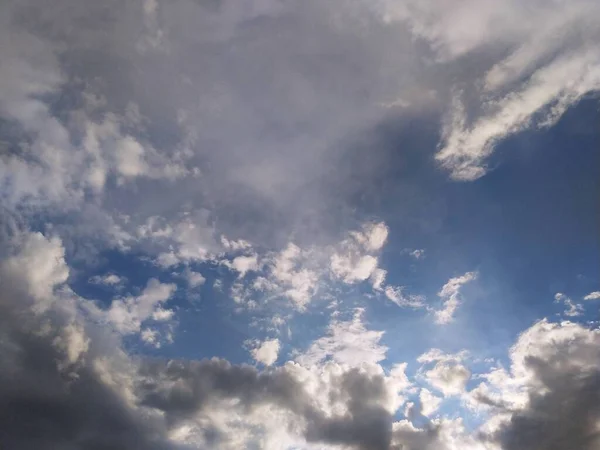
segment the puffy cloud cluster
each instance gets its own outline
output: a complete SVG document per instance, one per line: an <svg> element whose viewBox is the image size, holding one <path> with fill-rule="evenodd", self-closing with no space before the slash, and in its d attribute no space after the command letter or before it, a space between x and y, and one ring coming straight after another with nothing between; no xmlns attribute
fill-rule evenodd
<svg viewBox="0 0 600 450"><path fill-rule="evenodd" d="M475 402L499 414L489 438L497 440L502 449L513 450L530 448L549 449L576 448L590 450L600 445L598 430L600 422L600 411L597 406L598 402L600 373L600 331L570 322L552 323L542 319L522 334L510 351L511 364L508 371L501 367L485 376L487 380L472 392Z"/></svg>
<svg viewBox="0 0 600 450"><path fill-rule="evenodd" d="M333 320L327 335L315 341L307 350L282 366L262 370L217 359L196 361L131 358L122 349L119 334L97 326L97 315L64 284L69 274L60 240L33 233L16 236L0 268L3 289L0 301L2 329L0 374L3 422L12 425L3 429L3 441L13 449L86 447L173 449L194 448L235 448L251 446L268 449L301 448L411 449L554 449L571 448L594 449L598 446L600 357L600 332L576 323L540 321L524 332L510 350L510 366L477 375L485 381L472 390L465 390L471 371L464 366L467 353L448 354L434 348L417 359L423 365L413 383L406 374L406 364L398 364L386 371L380 364L387 356L387 348L380 343L383 332L367 330L359 310L350 321ZM415 389L415 383L424 382L444 395L461 395L470 406L482 409L490 420L476 433L469 433L460 421L440 417L418 424L418 417L434 415L442 399L427 388ZM278 340L268 340L254 346L256 359L268 366L278 352ZM168 296L157 282L151 282L140 298L162 299ZM420 407L416 410L407 399L417 391ZM402 405L407 405L404 419L394 419Z"/></svg>

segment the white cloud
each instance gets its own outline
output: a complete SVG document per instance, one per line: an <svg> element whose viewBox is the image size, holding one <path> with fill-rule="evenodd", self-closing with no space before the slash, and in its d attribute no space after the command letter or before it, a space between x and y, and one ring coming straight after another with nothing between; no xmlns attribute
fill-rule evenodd
<svg viewBox="0 0 600 450"><path fill-rule="evenodd" d="M389 285L385 287L384 293L386 297L390 300L397 305L401 307L407 307L415 309L425 308L424 299L422 296L412 295L413 294L405 295L404 292L404 288Z"/></svg>
<svg viewBox="0 0 600 450"><path fill-rule="evenodd" d="M378 262L376 257L369 255L358 256L357 259L347 255L343 255L333 254L331 261L331 269L335 276L343 279L344 282L351 284L359 281L363 281L368 279L377 267Z"/></svg>
<svg viewBox="0 0 600 450"><path fill-rule="evenodd" d="M113 273L110 273L103 276L98 275L90 278L89 282L96 284L101 284L109 286L114 286L122 284L125 280L125 278L119 276Z"/></svg>
<svg viewBox="0 0 600 450"><path fill-rule="evenodd" d="M226 260L226 264L231 268L239 273L239 277L242 278L245 276L248 271L255 271L259 268L257 255L241 255L236 257L230 262Z"/></svg>
<svg viewBox="0 0 600 450"><path fill-rule="evenodd" d="M381 291L387 275L387 271L383 269L379 268L377 268L371 273L370 280L372 284L373 289L377 291Z"/></svg>
<svg viewBox="0 0 600 450"><path fill-rule="evenodd" d="M387 240L389 229L383 222L377 223L369 223L363 226L362 234L358 232L353 234L357 240L365 245L366 250L371 251L377 251L382 249Z"/></svg>
<svg viewBox="0 0 600 450"><path fill-rule="evenodd" d="M170 284L162 283L155 279L150 279L145 288L139 296L114 300L106 314L106 318L114 327L119 333L128 334L139 332L141 324L145 321L151 318L161 321L170 319L172 315L172 311L164 309L160 306L172 296L176 289L176 284Z"/></svg>
<svg viewBox="0 0 600 450"><path fill-rule="evenodd" d="M351 284L367 280L374 274L377 269L378 263L378 258L371 253L380 251L386 242L389 230L383 222L379 223L368 223L362 226L362 231L354 231L349 233L349 237L341 242L338 247L331 256L330 267L332 273L334 277L342 280L346 283ZM381 277L381 272L376 275Z"/></svg>
<svg viewBox="0 0 600 450"><path fill-rule="evenodd" d="M584 297L584 300L596 300L600 299L600 291L595 291L588 294Z"/></svg>
<svg viewBox="0 0 600 450"><path fill-rule="evenodd" d="M562 302L565 305L566 309L563 313L566 316L571 317L581 316L584 312L583 306L580 304L576 304L568 297L564 294L559 292L555 294L555 302L560 303Z"/></svg>
<svg viewBox="0 0 600 450"><path fill-rule="evenodd" d="M455 363L439 362L431 369L425 372L424 377L432 387L436 388L446 396L459 394L465 391L466 385L472 373L463 365Z"/></svg>
<svg viewBox="0 0 600 450"><path fill-rule="evenodd" d="M423 249L415 249L411 251L410 250L409 255L412 257L417 260L419 260L425 257L425 250Z"/></svg>
<svg viewBox="0 0 600 450"><path fill-rule="evenodd" d="M439 62L447 65L478 53L494 56L488 62L478 59L480 66L475 66L470 80L459 80L450 83L456 91L464 90L469 104L457 99L448 109L446 129L436 158L457 180L473 180L487 173L487 161L497 143L506 137L533 125L546 125L557 120L566 109L600 87L600 54L595 43L600 37L595 19L600 11L598 5L584 0L565 3L536 1L534 7L519 2L503 1L447 1L442 5L434 1L410 0L402 2L379 1L382 16L389 22L401 21L409 26L413 34L429 43ZM500 47L506 50L497 52Z"/></svg>
<svg viewBox="0 0 600 450"><path fill-rule="evenodd" d="M276 338L272 339L268 339L262 342L257 342L255 346L251 351L252 356L256 361L261 363L266 366L270 366L274 364L277 360L280 349L280 341Z"/></svg>
<svg viewBox="0 0 600 450"><path fill-rule="evenodd" d="M116 152L117 169L120 175L128 178L143 175L149 170L144 159L144 149L135 139L130 136L126 136L118 141L116 147Z"/></svg>
<svg viewBox="0 0 600 450"><path fill-rule="evenodd" d="M454 320L454 314L461 302L460 290L462 286L476 279L478 274L475 272L468 272L461 276L452 278L442 287L442 288L438 294L442 300L442 309L438 310L434 312L436 323L442 324L446 324Z"/></svg>
<svg viewBox="0 0 600 450"><path fill-rule="evenodd" d="M293 243L289 243L286 248L274 256L270 265L270 270L269 287L281 290L283 295L291 299L298 309L303 309L310 301L316 289L318 280L318 273L310 268L304 267L309 257L310 252L305 251L301 249Z"/></svg>
<svg viewBox="0 0 600 450"><path fill-rule="evenodd" d="M193 271L188 268L186 268L185 272L184 270L184 275L188 284L191 288L194 288L203 285L206 281L205 277L200 273L198 272Z"/></svg>
<svg viewBox="0 0 600 450"><path fill-rule="evenodd" d="M465 351L455 354L447 354L438 349L432 349L417 358L417 361L425 365L433 364L432 368L422 372L424 379L432 386L447 396L455 395L463 393L471 376L470 370L462 363L467 356Z"/></svg>
<svg viewBox="0 0 600 450"><path fill-rule="evenodd" d="M443 399L434 395L426 388L421 388L419 395L419 400L421 404L421 412L424 416L428 417L437 411Z"/></svg>
<svg viewBox="0 0 600 450"><path fill-rule="evenodd" d="M53 291L56 286L66 282L69 275L69 270L65 260L65 251L61 241L58 237L47 238L40 233L30 233L19 236L18 241L18 253L2 261L2 270L16 280L26 285L29 293L39 301L51 299Z"/></svg>
<svg viewBox="0 0 600 450"><path fill-rule="evenodd" d="M332 321L329 326L327 335L315 340L307 350L295 359L304 366L311 366L322 362L330 358L337 363L353 366L358 366L364 363L371 364L376 364L385 359L388 348L379 343L385 332L368 330L363 323L362 318L364 311L357 308L351 321Z"/></svg>
<svg viewBox="0 0 600 450"><path fill-rule="evenodd" d="M141 330L140 337L142 341L149 345L151 345L157 348L160 348L159 334L157 331L150 328L143 328L145 329Z"/></svg>

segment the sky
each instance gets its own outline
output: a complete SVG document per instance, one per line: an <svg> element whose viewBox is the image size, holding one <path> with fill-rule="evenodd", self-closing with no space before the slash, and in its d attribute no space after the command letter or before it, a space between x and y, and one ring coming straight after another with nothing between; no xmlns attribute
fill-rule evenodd
<svg viewBox="0 0 600 450"><path fill-rule="evenodd" d="M301 0L53 0L5 0L0 9L0 447L17 450L565 450L600 449L600 3L589 0Z"/></svg>

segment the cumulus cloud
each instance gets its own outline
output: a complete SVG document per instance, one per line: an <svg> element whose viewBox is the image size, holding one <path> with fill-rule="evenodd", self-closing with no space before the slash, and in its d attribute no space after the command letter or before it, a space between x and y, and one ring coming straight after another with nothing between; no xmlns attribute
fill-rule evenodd
<svg viewBox="0 0 600 450"><path fill-rule="evenodd" d="M188 284L191 288L195 288L202 285L206 282L205 278L201 273L193 271L188 268L184 271L184 275Z"/></svg>
<svg viewBox="0 0 600 450"><path fill-rule="evenodd" d="M375 364L385 359L388 348L379 342L385 332L369 330L365 327L362 318L365 310L359 309L354 312L352 320L348 321L339 321L335 320L329 325L327 336L322 337L312 343L308 350L298 357L297 361L304 365L310 366L324 361L329 358L341 364L358 365L365 363Z"/></svg>
<svg viewBox="0 0 600 450"><path fill-rule="evenodd" d="M276 338L274 339L268 339L262 342L257 342L255 346L251 351L252 356L256 361L261 363L266 366L271 366L277 361L280 348L280 341Z"/></svg>
<svg viewBox="0 0 600 450"><path fill-rule="evenodd" d="M432 394L427 388L421 388L419 395L419 400L421 404L421 413L425 416L430 416L437 411L443 399Z"/></svg>
<svg viewBox="0 0 600 450"><path fill-rule="evenodd" d="M600 299L600 291L595 291L588 294L584 297L584 300L595 300Z"/></svg>
<svg viewBox="0 0 600 450"><path fill-rule="evenodd" d="M0 413L3 422L11 425L3 430L2 442L14 449L37 448L41 449L102 446L123 450L139 444L151 449L167 449L166 437L159 421L153 422L151 410L143 414L132 400L132 374L127 356L120 349L119 342L85 319L80 299L67 289L59 289L69 270L60 255L63 250L60 241L35 233L19 236L20 249L0 269L0 283L3 287L0 298L1 345L2 363L0 369L2 407ZM27 253L35 246L37 257L53 265L53 270L38 271ZM12 263L21 261L20 272L36 276L37 285L30 285L28 277L14 278Z"/></svg>
<svg viewBox="0 0 600 450"><path fill-rule="evenodd" d="M339 244L339 249L336 250L331 257L330 268L334 276L349 284L367 280L377 270L378 260L372 253L381 250L385 243L389 232L387 226L383 223L368 223L363 226L363 230L351 232L349 237ZM376 273L375 276L381 277L381 273Z"/></svg>
<svg viewBox="0 0 600 450"><path fill-rule="evenodd" d="M597 425L600 418L597 404L600 357L598 350L599 330L570 322L551 323L543 319L521 334L510 352L510 371L499 369L489 373L487 385L498 397L482 394L479 399L499 412L500 419L491 434L504 449L512 450L530 448L555 449L569 447L588 449L596 448L600 443L597 431Z"/></svg>
<svg viewBox="0 0 600 450"><path fill-rule="evenodd" d="M470 370L462 363L467 355L465 353L453 354L446 354L438 349L433 349L418 357L417 361L427 365L434 362L433 367L424 371L423 374L424 379L433 387L442 393L446 396L456 395L464 392L467 384L471 376Z"/></svg>
<svg viewBox="0 0 600 450"><path fill-rule="evenodd" d="M522 333L511 350L509 371L500 367L481 375L483 383L469 394L464 391L471 372L465 366L467 353L450 354L434 348L420 356L417 361L424 365L417 376L444 395L471 395L471 402L485 405L491 424L475 434L468 433L460 421L438 418L416 426L409 404L406 417L394 423L394 414L406 400L402 397L413 385L406 374L406 364L400 364L387 371L379 365L386 357L387 348L380 343L382 332L367 330L362 320L362 312L357 310L351 321L332 321L326 337L320 338L293 362L263 371L218 359L199 361L166 361L158 359L133 359L121 350L120 335L94 325L95 317L85 305L90 301L77 297L64 284L69 271L63 257L60 241L35 233L21 235L0 269L3 290L0 299L2 330L2 397L10 407L0 410L0 415L13 425L3 432L3 439L15 449L103 445L117 449L143 444L145 449L173 449L181 445L204 448L238 448L263 442L267 448L279 448L277 442L286 442L290 445L338 445L361 449L382 449L407 448L412 450L466 448L480 449L495 445L508 449L573 447L592 450L598 446L597 424L600 419L596 396L600 369L599 330L570 322L554 323L543 320ZM431 416L442 399L424 388L419 391L420 415ZM138 297L154 300L167 298L170 291L155 280ZM38 258L53 261L51 269L36 273L36 285L23 272L36 272L36 258L30 258L33 247ZM273 362L273 340L264 341L254 348L266 364ZM143 328L141 338L153 346L156 336L151 328ZM15 278L14 268L18 260L22 276Z"/></svg>
<svg viewBox="0 0 600 450"><path fill-rule="evenodd" d="M111 325L120 333L129 334L139 332L142 323L151 318L157 321L169 320L174 312L160 307L165 302L172 296L176 289L176 285L172 284L162 283L156 279L150 279L140 295L126 297L122 299L114 299L106 313L106 318Z"/></svg>

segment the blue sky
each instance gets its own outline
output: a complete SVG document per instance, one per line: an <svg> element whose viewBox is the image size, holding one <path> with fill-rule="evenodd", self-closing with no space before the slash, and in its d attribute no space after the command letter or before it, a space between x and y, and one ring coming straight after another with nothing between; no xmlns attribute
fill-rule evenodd
<svg viewBox="0 0 600 450"><path fill-rule="evenodd" d="M0 118L0 383L0 419L13 425L5 434L7 449L194 449L525 450L594 449L598 447L600 350L600 206L599 7L593 2L426 0L307 2L287 1L217 2L133 0L120 3L61 0L54 7L21 0L0 5Z"/></svg>

